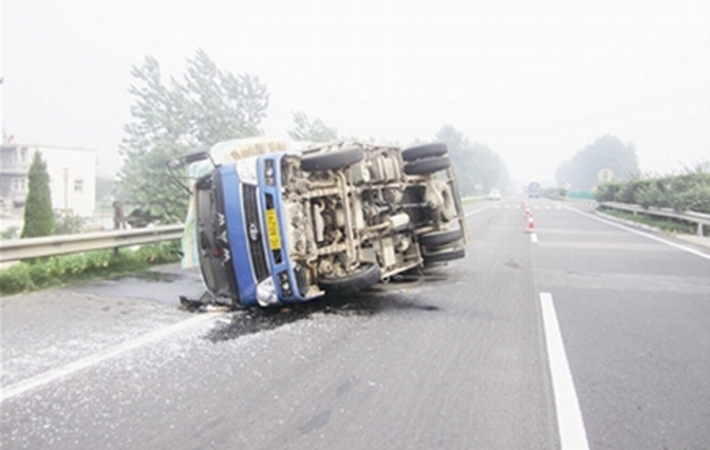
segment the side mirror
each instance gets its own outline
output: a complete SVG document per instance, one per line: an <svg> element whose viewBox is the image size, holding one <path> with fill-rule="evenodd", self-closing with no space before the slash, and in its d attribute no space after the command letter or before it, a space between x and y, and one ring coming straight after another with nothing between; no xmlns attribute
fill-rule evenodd
<svg viewBox="0 0 710 450"><path fill-rule="evenodd" d="M212 160L209 151L211 147L205 146L196 148L187 151L184 158L185 163L190 164L195 162L202 161L208 159Z"/></svg>
<svg viewBox="0 0 710 450"><path fill-rule="evenodd" d="M209 152L211 147L207 146L204 146L191 149L186 152L184 157L177 159L166 161L166 165L171 175L171 179L191 194L191 190L184 180L186 175L179 173L186 166L193 163L209 159L214 167L216 166Z"/></svg>

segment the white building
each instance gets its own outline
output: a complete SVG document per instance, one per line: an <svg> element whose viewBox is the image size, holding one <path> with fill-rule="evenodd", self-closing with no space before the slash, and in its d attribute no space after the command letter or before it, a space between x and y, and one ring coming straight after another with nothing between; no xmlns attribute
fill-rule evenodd
<svg viewBox="0 0 710 450"><path fill-rule="evenodd" d="M96 171L96 149L86 149L5 143L0 148L0 200L6 205L12 203L16 206L23 204L26 198L28 186L27 177L29 169L34 153L39 151L47 165L47 171L49 175L52 205L55 210L69 210L78 215L86 217L93 215L95 209Z"/></svg>

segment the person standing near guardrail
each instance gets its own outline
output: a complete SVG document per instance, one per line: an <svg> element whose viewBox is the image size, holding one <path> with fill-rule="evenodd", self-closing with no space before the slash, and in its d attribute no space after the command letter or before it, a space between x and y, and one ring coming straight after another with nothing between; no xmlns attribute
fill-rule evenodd
<svg viewBox="0 0 710 450"><path fill-rule="evenodd" d="M113 201L114 213L114 218L113 216L114 224L114 229L127 229L127 222L126 217L124 212L123 203L122 201Z"/></svg>

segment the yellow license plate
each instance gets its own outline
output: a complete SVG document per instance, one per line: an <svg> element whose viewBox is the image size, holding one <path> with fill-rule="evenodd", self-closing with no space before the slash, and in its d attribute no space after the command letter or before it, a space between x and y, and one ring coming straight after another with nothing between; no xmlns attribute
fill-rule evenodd
<svg viewBox="0 0 710 450"><path fill-rule="evenodd" d="M272 250L277 250L281 249L281 243L278 222L277 214L275 209L266 209L266 218L267 232L270 246Z"/></svg>

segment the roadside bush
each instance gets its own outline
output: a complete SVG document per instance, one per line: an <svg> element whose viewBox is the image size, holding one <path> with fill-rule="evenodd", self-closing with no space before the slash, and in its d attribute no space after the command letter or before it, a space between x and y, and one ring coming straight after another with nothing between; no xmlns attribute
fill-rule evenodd
<svg viewBox="0 0 710 450"><path fill-rule="evenodd" d="M179 261L181 257L181 247L179 241L169 241L143 246L136 252L136 256L141 260L151 264L164 264Z"/></svg>
<svg viewBox="0 0 710 450"><path fill-rule="evenodd" d="M598 201L607 201L612 196L615 201L640 205L646 208L652 207L661 208L672 208L677 212L683 212L692 211L701 213L710 214L710 175L707 171L709 166L700 166L694 171L689 171L685 174L643 180L639 179L633 180L623 183L611 183L603 185L598 189L596 197ZM667 231L674 232L693 232L696 225L672 220L634 216L629 220L646 221ZM608 211L615 215L622 214L618 211Z"/></svg>
<svg viewBox="0 0 710 450"><path fill-rule="evenodd" d="M113 251L107 250L102 251L87 253L87 268L93 271L99 272L106 269L110 267L113 255Z"/></svg>
<svg viewBox="0 0 710 450"><path fill-rule="evenodd" d="M111 273L126 273L138 271L145 269L150 265L138 257L134 251L125 248L120 250L116 253L111 255L109 263L109 268Z"/></svg>
<svg viewBox="0 0 710 450"><path fill-rule="evenodd" d="M600 185L597 190L595 194L595 199L600 202L610 202L615 200L616 193L620 190L622 184L618 182L613 182Z"/></svg>
<svg viewBox="0 0 710 450"><path fill-rule="evenodd" d="M3 294L13 294L32 289L35 287L29 272L29 266L25 263L20 263L12 266L7 269L0 272L0 292Z"/></svg>
<svg viewBox="0 0 710 450"><path fill-rule="evenodd" d="M28 264L28 274L32 282L33 288L42 288L47 287L51 285L53 280L52 276L48 270L47 264Z"/></svg>
<svg viewBox="0 0 710 450"><path fill-rule="evenodd" d="M665 208L671 206L669 191L666 184L668 182L664 179L658 179L656 180L649 180L649 183L640 189L637 195L637 203L645 208L652 206L659 208Z"/></svg>
<svg viewBox="0 0 710 450"><path fill-rule="evenodd" d="M179 241L174 241L145 245L135 251L125 248L118 251L108 250L22 261L4 270L0 270L0 295L6 295L50 287L88 279L128 273L147 269L150 265L164 264L180 261L180 248Z"/></svg>
<svg viewBox="0 0 710 450"><path fill-rule="evenodd" d="M681 212L689 210L702 213L710 214L710 186L705 186L697 185L692 188L685 191L674 193L671 197L671 205L676 211Z"/></svg>
<svg viewBox="0 0 710 450"><path fill-rule="evenodd" d="M683 192L691 190L699 186L706 186L710 185L710 173L693 172L669 178L670 186L673 191Z"/></svg>
<svg viewBox="0 0 710 450"><path fill-rule="evenodd" d="M56 265L60 270L59 276L66 276L77 275L84 272L86 268L86 256L83 254L76 254L62 257L61 259L57 259L60 264Z"/></svg>
<svg viewBox="0 0 710 450"><path fill-rule="evenodd" d="M653 180L645 180L637 179L625 182L614 195L614 201L621 202L621 203L638 204L639 196L641 192L649 187Z"/></svg>

